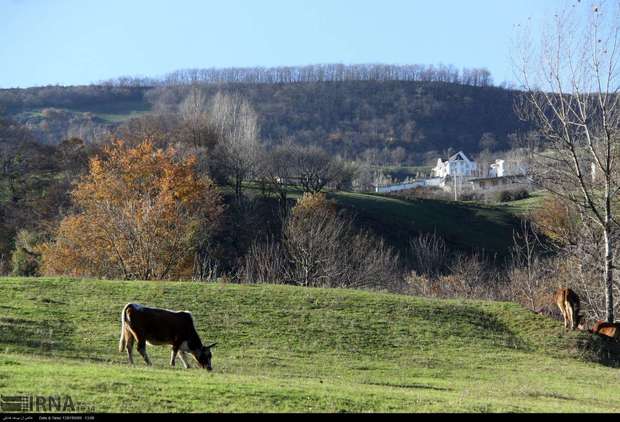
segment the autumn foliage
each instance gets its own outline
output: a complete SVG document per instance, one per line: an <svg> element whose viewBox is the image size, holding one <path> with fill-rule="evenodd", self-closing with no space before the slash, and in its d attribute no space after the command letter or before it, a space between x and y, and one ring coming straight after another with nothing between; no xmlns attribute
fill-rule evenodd
<svg viewBox="0 0 620 422"><path fill-rule="evenodd" d="M197 174L195 170L195 158L177 159L175 151L170 148L166 150L157 149L148 140L133 148L127 147L121 140L104 149L103 157L96 157L90 160L89 172L77 185L71 194L78 212L63 219L58 228L54 242L42 246L42 273L51 275L60 274L64 275L147 280L190 277L196 244L207 236L217 222L223 210L221 195L210 179Z"/></svg>

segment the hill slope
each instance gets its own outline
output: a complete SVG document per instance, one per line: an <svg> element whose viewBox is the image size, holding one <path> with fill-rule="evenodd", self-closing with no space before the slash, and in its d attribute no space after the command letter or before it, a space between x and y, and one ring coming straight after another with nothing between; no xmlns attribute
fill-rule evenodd
<svg viewBox="0 0 620 422"><path fill-rule="evenodd" d="M435 200L417 199L408 200L379 195L355 193L338 193L329 195L342 206L349 208L354 214L360 226L371 228L383 237L398 250L406 253L410 239L421 233L436 233L445 239L448 245L458 250L469 252L473 250L484 251L491 256L496 256L500 259L507 256L513 246L513 233L521 228L519 220L511 210L504 207Z"/></svg>
<svg viewBox="0 0 620 422"><path fill-rule="evenodd" d="M97 412L122 411L532 411L620 411L618 370L576 360L569 350L578 335L564 334L561 324L506 303L425 300L410 297L366 292L285 287L162 282L130 282L0 278L0 394L70 394L74 401L94 406ZM126 356L117 351L121 308L129 301L193 312L202 340L220 342L214 350L214 372L168 368L169 348L148 346L154 368L146 368L138 360L135 368L127 368Z"/></svg>
<svg viewBox="0 0 620 422"><path fill-rule="evenodd" d="M280 140L289 137L300 143L321 145L329 151L353 157L366 149L391 150L401 146L420 165L426 158L420 154L433 151L429 157L436 159L437 154L451 148L471 153L479 151L481 137L486 133L492 134L497 148L509 147L509 135L528 128L513 113L513 104L518 92L494 87L479 87L441 82L380 81L346 81L342 82L329 82L270 84L237 84L206 85L204 89L209 97L220 91L240 94L246 97L258 112L262 139ZM150 88L99 86L77 86L0 90L0 112L4 109L17 120L31 128L38 137L47 142L59 142L70 134L90 138L105 130L113 128L124 120L148 112L155 104L159 109L176 110L191 87L179 86Z"/></svg>

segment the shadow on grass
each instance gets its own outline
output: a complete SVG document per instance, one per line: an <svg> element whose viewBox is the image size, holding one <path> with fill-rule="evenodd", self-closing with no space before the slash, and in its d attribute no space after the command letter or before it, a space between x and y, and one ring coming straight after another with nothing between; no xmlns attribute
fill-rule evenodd
<svg viewBox="0 0 620 422"><path fill-rule="evenodd" d="M406 389L424 389L438 391L454 391L450 388L439 387L427 384L413 383L384 383L366 382L365 385L369 385L387 387Z"/></svg>
<svg viewBox="0 0 620 422"><path fill-rule="evenodd" d="M562 395L558 393L552 392L529 392L525 394L525 395L529 397L536 398L548 398L562 400L571 401L576 399L573 397Z"/></svg>
<svg viewBox="0 0 620 422"><path fill-rule="evenodd" d="M611 339L607 337L596 334L584 333L575 340L575 349L578 355L583 359L587 361L592 361L608 367L620 368L620 340L616 339Z"/></svg>
<svg viewBox="0 0 620 422"><path fill-rule="evenodd" d="M435 312L432 317L437 320L442 324L449 325L448 331L455 337L466 339L474 338L507 348L528 352L534 350L533 346L523 339L521 335L509 327L502 319L491 313L469 305L453 305L455 306L444 307Z"/></svg>
<svg viewBox="0 0 620 422"><path fill-rule="evenodd" d="M16 346L20 348L31 349L36 349L41 352L48 353L55 351L66 349L64 342L69 339L74 330L72 323L66 321L56 320L52 320L34 321L25 319L17 318L2 317L0 320L0 343Z"/></svg>

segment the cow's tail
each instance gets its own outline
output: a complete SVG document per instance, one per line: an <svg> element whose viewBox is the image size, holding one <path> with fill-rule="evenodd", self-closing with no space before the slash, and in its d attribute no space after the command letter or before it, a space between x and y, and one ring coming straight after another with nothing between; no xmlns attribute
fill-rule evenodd
<svg viewBox="0 0 620 422"><path fill-rule="evenodd" d="M121 331L119 343L119 352L123 352L124 351L126 347L126 343L125 332L126 332L125 325L127 320L127 316L126 312L128 308L132 304L127 304L123 309L121 315Z"/></svg>

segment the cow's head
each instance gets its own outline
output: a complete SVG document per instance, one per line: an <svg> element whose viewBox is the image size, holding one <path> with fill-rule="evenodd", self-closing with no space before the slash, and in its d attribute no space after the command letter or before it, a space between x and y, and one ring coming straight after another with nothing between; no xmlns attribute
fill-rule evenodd
<svg viewBox="0 0 620 422"><path fill-rule="evenodd" d="M586 325L585 322L586 322L579 313L577 310L575 317L574 325L573 329L584 330L586 329Z"/></svg>
<svg viewBox="0 0 620 422"><path fill-rule="evenodd" d="M212 369L211 361L212 355L210 348L214 347L218 343L214 343L207 346L202 346L196 358L198 362L201 367L211 371Z"/></svg>

